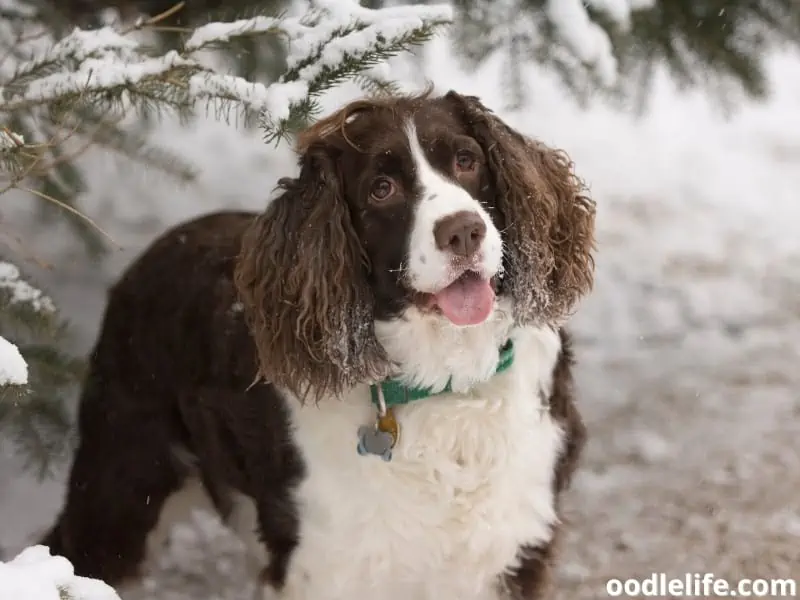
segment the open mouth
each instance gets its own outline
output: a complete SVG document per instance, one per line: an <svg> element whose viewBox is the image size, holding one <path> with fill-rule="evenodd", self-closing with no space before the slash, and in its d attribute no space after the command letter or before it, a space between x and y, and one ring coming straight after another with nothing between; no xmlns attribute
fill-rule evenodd
<svg viewBox="0 0 800 600"><path fill-rule="evenodd" d="M494 307L495 295L495 280L484 278L474 271L467 270L446 287L435 293L424 295L424 306L440 313L456 326L466 326L482 324L490 315Z"/></svg>

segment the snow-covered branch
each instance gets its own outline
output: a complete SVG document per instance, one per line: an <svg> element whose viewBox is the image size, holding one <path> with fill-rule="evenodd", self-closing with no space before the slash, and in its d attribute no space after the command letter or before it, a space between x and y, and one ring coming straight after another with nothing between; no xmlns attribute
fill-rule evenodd
<svg viewBox="0 0 800 600"><path fill-rule="evenodd" d="M57 461L66 457L73 441L69 434L72 425L69 413L61 395L76 383L82 370L82 362L59 350L56 344L66 331L51 298L26 280L15 265L0 259L0 380L0 437L11 442L28 465L37 467L40 475L46 474ZM5 590L0 586L0 600Z"/></svg>
<svg viewBox="0 0 800 600"><path fill-rule="evenodd" d="M613 85L618 75L617 62L610 38L605 30L591 19L587 10L587 5L609 17L621 30L629 29L632 12L652 7L653 0L547 0L546 12L551 23L555 26L559 36L580 62L592 69L604 85Z"/></svg>
<svg viewBox="0 0 800 600"><path fill-rule="evenodd" d="M0 562L0 600L120 600L119 595L108 585L98 580L76 576L72 564L65 558L51 555L49 549L43 546L33 546L26 549L8 563Z"/></svg>
<svg viewBox="0 0 800 600"><path fill-rule="evenodd" d="M206 24L194 30L179 49L159 54L132 36L108 27L90 31L77 29L32 59L20 62L0 84L0 116L9 116L42 108L60 115L74 115L76 110L90 108L95 113L122 113L142 105L191 111L199 100L261 114L269 137L284 134L288 125L312 114L316 106L315 97L347 78L353 77L386 59L430 38L440 26L450 22L452 15L449 6L411 6L370 10L349 2L324 4L306 15L293 18L257 16L253 18ZM249 81L238 76L219 73L202 63L198 56L201 50L223 47L238 36L277 35L288 44L288 72L272 86ZM41 154L26 146L23 133L9 129L2 137L5 162ZM15 172L25 172L26 164L20 164Z"/></svg>
<svg viewBox="0 0 800 600"><path fill-rule="evenodd" d="M5 261L0 260L0 309L4 318L13 317L19 322L26 323L42 320L46 323L50 321L55 312L55 307L51 299L38 289L23 279L17 267ZM0 335L0 390L9 386L25 386L28 382L28 366L19 349L16 345Z"/></svg>
<svg viewBox="0 0 800 600"><path fill-rule="evenodd" d="M22 278L19 269L14 265L8 262L0 260L0 306L5 310L16 308L42 314L51 315L56 311L55 306L51 298Z"/></svg>
<svg viewBox="0 0 800 600"><path fill-rule="evenodd" d="M637 12L651 9L656 0L545 0L534 8L524 0L464 0L459 3L458 21L454 29L457 47L470 63L477 64L498 53L506 59L504 69L513 102L520 103L526 87L522 71L527 64L538 63L560 77L569 89L581 97L586 89L610 89L619 83L620 71L619 41L631 30L632 23Z"/></svg>

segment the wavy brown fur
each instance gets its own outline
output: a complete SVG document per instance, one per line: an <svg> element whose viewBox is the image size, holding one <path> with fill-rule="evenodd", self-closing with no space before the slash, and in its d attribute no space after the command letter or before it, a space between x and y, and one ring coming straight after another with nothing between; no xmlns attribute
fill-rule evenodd
<svg viewBox="0 0 800 600"><path fill-rule="evenodd" d="M579 298L590 291L593 283L594 263L593 259L595 204L586 194L583 183L573 172L572 162L564 152L552 149L539 141L527 139L506 125L475 97L450 92L445 96L458 107L484 150L498 190L498 203L506 219L506 276L510 283L516 306L516 318L519 323L552 323L566 318Z"/></svg>
<svg viewBox="0 0 800 600"><path fill-rule="evenodd" d="M302 132L296 141L302 169L298 178L278 181L282 193L254 222L244 239L235 278L258 352L261 376L305 399L339 394L352 385L386 376L389 368L383 349L374 337L372 293L366 279L371 266L355 230L343 189L342 163L347 153L361 152L359 142L377 134L374 130L363 130L355 116L366 111L387 111L390 120L416 112L431 97L430 87L420 94L360 100L351 103ZM572 164L566 154L524 137L506 125L476 98L451 92L438 101L455 108L483 148L498 192L497 204L505 219L506 278L515 302L518 323L552 324L567 317L579 297L589 291L593 282L594 204L584 193L583 183L572 173Z"/></svg>
<svg viewBox="0 0 800 600"><path fill-rule="evenodd" d="M315 401L328 394L338 395L346 388L363 381L380 377L386 363L383 350L375 338L372 314L372 296L365 277L366 259L352 224L335 163L320 142L310 144L303 156L298 179L284 178L277 183L283 191L253 223L245 235L235 274L235 282L242 299L259 358L260 376L289 390L302 399L312 397Z"/></svg>
<svg viewBox="0 0 800 600"><path fill-rule="evenodd" d="M386 96L360 99L351 102L328 117L320 120L298 134L296 145L296 150L301 153L307 152L311 148L324 142L333 147L342 148L346 145L355 150L360 151L358 143L352 140L348 131L347 125L352 123L352 118L363 112L372 111L385 111L395 116L399 113L413 114L431 95L434 88L429 86L420 93L416 94Z"/></svg>

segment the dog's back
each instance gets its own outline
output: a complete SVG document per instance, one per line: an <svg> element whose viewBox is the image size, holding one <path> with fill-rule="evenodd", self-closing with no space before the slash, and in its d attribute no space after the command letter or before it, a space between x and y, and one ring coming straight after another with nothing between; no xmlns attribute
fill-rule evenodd
<svg viewBox="0 0 800 600"><path fill-rule="evenodd" d="M255 352L241 352L251 346L232 278L242 234L253 216L242 211L210 214L185 223L163 234L132 264L110 291L101 331L92 353L79 408L79 444L69 481L65 505L57 522L42 542L54 553L69 558L81 575L97 577L114 584L135 576L146 554L146 535L156 527L165 501L197 476L223 518L232 510L230 491L237 488L247 494L264 496L270 480L296 477L300 466L289 445L275 442L287 430L282 399L273 393L271 386L259 386L246 392L256 372ZM262 423L258 436L241 436L246 421ZM262 462L257 468L264 478L254 482L246 474L254 472L255 465L243 464L257 455ZM278 457L274 448L286 448Z"/></svg>
<svg viewBox="0 0 800 600"><path fill-rule="evenodd" d="M242 337L248 336L241 313L237 311L237 295L232 281L234 264L239 252L242 234L254 215L243 212L219 212L188 221L163 234L132 264L110 291L106 313L97 344L92 355L92 364L129 388L153 385L147 392L185 389L190 386L241 384L240 378L251 378L254 371L253 357L231 354L218 346L227 342L242 348Z"/></svg>

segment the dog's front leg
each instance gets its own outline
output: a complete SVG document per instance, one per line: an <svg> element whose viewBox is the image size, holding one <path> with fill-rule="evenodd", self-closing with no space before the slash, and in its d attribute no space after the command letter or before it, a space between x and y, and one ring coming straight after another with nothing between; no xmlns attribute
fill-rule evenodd
<svg viewBox="0 0 800 600"><path fill-rule="evenodd" d="M502 600L540 600L546 598L552 585L553 564L556 552L557 539L553 539L549 542L535 547L525 547L520 550L520 563L513 571L502 576L500 587Z"/></svg>

